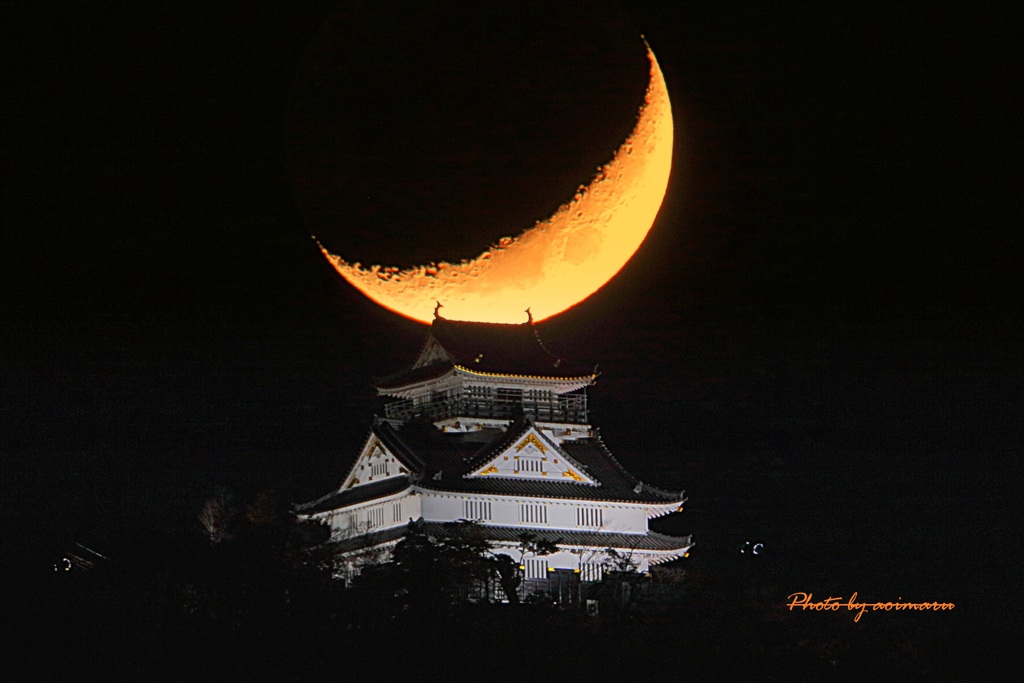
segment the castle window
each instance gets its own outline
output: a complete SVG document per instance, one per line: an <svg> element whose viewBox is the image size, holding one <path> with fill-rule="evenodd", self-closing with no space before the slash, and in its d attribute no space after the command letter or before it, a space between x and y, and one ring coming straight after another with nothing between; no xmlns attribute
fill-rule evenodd
<svg viewBox="0 0 1024 683"><path fill-rule="evenodd" d="M402 513L402 506L400 502L397 502L392 504L392 514L393 522L401 522L403 518Z"/></svg>
<svg viewBox="0 0 1024 683"><path fill-rule="evenodd" d="M465 519L477 521L492 519L491 502L487 501L479 501L467 500L463 502L463 515Z"/></svg>
<svg viewBox="0 0 1024 683"><path fill-rule="evenodd" d="M526 579L543 579L547 578L547 561L544 559L526 559L524 565Z"/></svg>
<svg viewBox="0 0 1024 683"><path fill-rule="evenodd" d="M519 505L519 521L523 523L540 524L547 524L547 507L542 504L523 503Z"/></svg>
<svg viewBox="0 0 1024 683"><path fill-rule="evenodd" d="M603 510L600 508L590 508L582 507L576 509L576 522L577 526L593 528L599 528L603 526Z"/></svg>
<svg viewBox="0 0 1024 683"><path fill-rule="evenodd" d="M367 528L371 529L383 526L384 522L384 509L381 505L377 507L371 508L367 511Z"/></svg>
<svg viewBox="0 0 1024 683"><path fill-rule="evenodd" d="M540 459L526 458L522 458L519 463L519 470L525 472L542 472L542 463Z"/></svg>
<svg viewBox="0 0 1024 683"><path fill-rule="evenodd" d="M584 562L580 564L580 579L584 582L592 582L602 580L602 569L601 565L597 563Z"/></svg>

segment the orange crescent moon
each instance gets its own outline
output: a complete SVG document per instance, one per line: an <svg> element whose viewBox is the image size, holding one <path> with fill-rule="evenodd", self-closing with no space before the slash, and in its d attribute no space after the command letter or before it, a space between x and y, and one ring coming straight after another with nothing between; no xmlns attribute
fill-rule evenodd
<svg viewBox="0 0 1024 683"><path fill-rule="evenodd" d="M515 238L506 238L475 258L455 264L445 262L405 269L350 263L320 247L329 261L350 284L379 305L408 318L428 324L433 318L436 302L442 303L445 318L468 321L521 324L527 307L538 322L562 312L584 300L613 278L636 252L653 225L665 195L671 171L673 148L673 121L667 87L653 52L647 48L651 76L635 127L609 163L600 168L588 186L582 187L571 201Z"/></svg>

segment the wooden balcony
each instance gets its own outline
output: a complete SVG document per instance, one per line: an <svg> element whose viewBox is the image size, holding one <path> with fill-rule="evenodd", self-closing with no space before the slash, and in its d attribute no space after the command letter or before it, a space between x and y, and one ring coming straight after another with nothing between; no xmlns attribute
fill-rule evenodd
<svg viewBox="0 0 1024 683"><path fill-rule="evenodd" d="M405 420L421 416L434 422L450 418L484 418L510 420L520 417L527 417L535 421L575 424L587 424L587 398L584 392L554 396L549 399L537 399L526 397L516 400L501 397L483 398L462 394L440 398L396 400L385 404L385 417L393 419Z"/></svg>

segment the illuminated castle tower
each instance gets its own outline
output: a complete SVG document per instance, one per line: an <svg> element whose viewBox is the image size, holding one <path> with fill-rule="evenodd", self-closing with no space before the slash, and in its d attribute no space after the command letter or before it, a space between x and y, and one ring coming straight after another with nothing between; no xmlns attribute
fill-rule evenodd
<svg viewBox="0 0 1024 683"><path fill-rule="evenodd" d="M588 422L586 388L594 384L597 370L565 363L548 352L532 323L506 324L449 321L436 314L426 341L413 367L379 381L375 387L384 400L383 417L378 417L362 448L349 459L339 489L299 507L300 516L328 522L342 573L357 571L362 564L381 561L406 532L409 520L420 520L427 532L443 533L442 524L462 519L477 521L495 550L522 562L527 586L599 580L611 559L610 548L641 570L683 556L692 545L690 537L672 537L649 531L648 520L682 510L685 494L660 490L634 479L613 457ZM559 546L555 554L521 557L520 535L526 532Z"/></svg>

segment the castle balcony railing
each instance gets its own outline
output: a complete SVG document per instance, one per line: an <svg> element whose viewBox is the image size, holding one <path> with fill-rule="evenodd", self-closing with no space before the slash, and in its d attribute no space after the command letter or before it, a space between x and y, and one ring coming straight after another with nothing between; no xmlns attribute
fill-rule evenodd
<svg viewBox="0 0 1024 683"><path fill-rule="evenodd" d="M402 420L421 417L434 421L460 417L473 418L487 418L509 420L526 416L536 421L575 424L588 424L587 395L581 392L542 398L525 397L518 399L498 397L480 397L461 394L419 399L403 399L386 403L384 407L386 418Z"/></svg>

